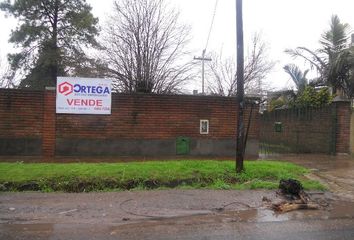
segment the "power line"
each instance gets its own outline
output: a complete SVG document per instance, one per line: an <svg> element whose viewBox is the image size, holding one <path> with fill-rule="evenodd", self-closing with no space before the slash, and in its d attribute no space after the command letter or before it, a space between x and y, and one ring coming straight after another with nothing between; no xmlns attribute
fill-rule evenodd
<svg viewBox="0 0 354 240"><path fill-rule="evenodd" d="M202 52L202 56L200 57L194 57L194 60L200 60L202 63L202 93L204 96L205 91L204 90L204 85L205 65L205 61L211 61L211 58L206 58L205 56L206 50L208 46L211 33L215 18L217 7L219 0L216 0L215 3L214 9L213 11L213 15L209 31L205 47Z"/></svg>
<svg viewBox="0 0 354 240"><path fill-rule="evenodd" d="M218 4L219 0L217 0L215 1L215 5L214 7L212 19L208 35L205 48L204 47L205 52L208 46L212 30L214 23L215 18Z"/></svg>

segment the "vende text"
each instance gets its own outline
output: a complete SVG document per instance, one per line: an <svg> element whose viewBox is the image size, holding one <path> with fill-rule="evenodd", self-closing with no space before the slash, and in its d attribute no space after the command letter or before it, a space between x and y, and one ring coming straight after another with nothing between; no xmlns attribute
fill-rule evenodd
<svg viewBox="0 0 354 240"><path fill-rule="evenodd" d="M102 107L103 103L102 104L102 100L86 99L67 99L67 103L71 106L93 106Z"/></svg>

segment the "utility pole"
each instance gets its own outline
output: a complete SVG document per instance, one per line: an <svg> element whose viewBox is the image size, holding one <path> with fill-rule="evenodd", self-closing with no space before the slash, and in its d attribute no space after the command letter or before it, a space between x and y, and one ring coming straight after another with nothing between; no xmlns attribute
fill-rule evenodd
<svg viewBox="0 0 354 240"><path fill-rule="evenodd" d="M205 93L204 89L205 75L205 61L212 61L212 59L210 58L205 58L205 54L206 50L205 48L202 53L202 57L194 57L194 60L198 60L202 61L202 95L206 94Z"/></svg>
<svg viewBox="0 0 354 240"><path fill-rule="evenodd" d="M244 159L244 146L245 148L244 139L244 80L244 51L243 32L243 28L242 5L242 0L236 0L236 11L237 45L237 101L236 99L237 105L237 130L236 135L237 133L236 156L236 172L241 173L244 169L243 163Z"/></svg>

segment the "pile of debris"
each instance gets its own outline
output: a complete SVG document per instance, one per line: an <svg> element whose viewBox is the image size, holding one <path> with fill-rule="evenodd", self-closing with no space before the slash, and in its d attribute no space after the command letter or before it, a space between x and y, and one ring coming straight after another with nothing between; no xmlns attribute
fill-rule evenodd
<svg viewBox="0 0 354 240"><path fill-rule="evenodd" d="M284 200L278 203L273 203L269 205L270 208L277 212L283 213L296 210L303 209L319 209L321 206L314 201L313 202L307 193L303 190L303 186L299 181L292 179L286 180L281 180L279 186L279 191L276 193L282 196ZM267 201L267 199L263 199L263 201Z"/></svg>

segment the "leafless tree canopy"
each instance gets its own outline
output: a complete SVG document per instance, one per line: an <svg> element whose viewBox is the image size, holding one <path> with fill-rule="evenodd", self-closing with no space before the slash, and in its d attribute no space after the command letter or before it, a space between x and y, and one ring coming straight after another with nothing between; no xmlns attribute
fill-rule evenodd
<svg viewBox="0 0 354 240"><path fill-rule="evenodd" d="M167 6L164 0L120 0L115 2L114 7L114 13L111 17L105 29L103 44L105 46L103 59L108 67L108 75L115 80L114 86L118 92L140 92L171 93L178 92L184 82L190 78L191 63L187 63L183 62L187 54L184 50L189 36L190 27L179 23L179 13Z"/></svg>
<svg viewBox="0 0 354 240"><path fill-rule="evenodd" d="M261 39L259 34L255 34L252 39L252 46L245 58L244 76L245 86L245 93L259 95L264 91L266 87L265 78L273 68L275 64L274 62L268 59L268 51L267 46ZM225 59L219 54L214 54L213 60L210 64L209 90L211 94L225 96L235 96L237 91L236 85L236 65L235 60L231 57Z"/></svg>
<svg viewBox="0 0 354 240"><path fill-rule="evenodd" d="M11 77L10 76L9 72L10 68L5 60L0 57L0 88L14 88L15 86L15 85Z"/></svg>

